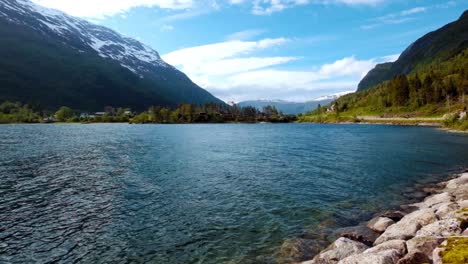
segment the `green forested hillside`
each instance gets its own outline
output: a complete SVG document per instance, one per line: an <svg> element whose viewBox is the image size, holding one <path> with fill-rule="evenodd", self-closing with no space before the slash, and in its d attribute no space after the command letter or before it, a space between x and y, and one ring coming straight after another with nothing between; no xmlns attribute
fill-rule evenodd
<svg viewBox="0 0 468 264"><path fill-rule="evenodd" d="M417 117L439 117L449 113L458 113L466 110L468 103L468 48L459 54L444 62L437 61L419 68L415 73L407 75L399 75L389 81L384 82L370 89L346 95L333 102L331 106L320 108L306 115L300 117L300 121L321 122L358 121L361 116L394 117L402 117L406 118ZM457 121L455 116L452 121ZM460 121L466 122L466 118Z"/></svg>
<svg viewBox="0 0 468 264"><path fill-rule="evenodd" d="M459 19L435 31L429 33L417 40L404 51L400 56L398 60L392 63L388 63L377 65L376 68L369 72L358 85L358 90L362 91L370 88L384 81L392 79L397 75L408 74L425 65L438 61L440 62L449 59L468 47L468 11L465 11Z"/></svg>

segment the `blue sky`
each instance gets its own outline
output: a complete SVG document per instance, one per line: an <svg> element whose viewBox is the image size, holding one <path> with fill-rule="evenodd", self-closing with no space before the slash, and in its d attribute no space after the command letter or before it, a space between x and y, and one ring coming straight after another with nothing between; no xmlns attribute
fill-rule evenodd
<svg viewBox="0 0 468 264"><path fill-rule="evenodd" d="M457 19L468 6L468 0L449 1L413 0L247 0L85 0L78 1L48 0L33 0L37 3L59 9L73 15L78 16L111 28L125 35L136 38L157 50L165 60L183 71L199 85L226 101L239 101L251 99L280 99L294 101L304 101L325 95L355 90L358 82L376 63L394 60L413 41L425 34Z"/></svg>

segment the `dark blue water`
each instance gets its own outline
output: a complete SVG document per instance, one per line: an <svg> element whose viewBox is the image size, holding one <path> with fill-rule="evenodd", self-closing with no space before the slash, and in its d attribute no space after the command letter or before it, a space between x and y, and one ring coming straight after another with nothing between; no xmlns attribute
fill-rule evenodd
<svg viewBox="0 0 468 264"><path fill-rule="evenodd" d="M270 125L234 125L0 125L0 262L25 263L146 263L268 263L281 262L281 247L286 240L303 236L318 238L337 227L355 225L372 214L407 201L406 193L411 192L414 185L438 180L468 165L468 135L451 134L430 128L358 125L320 125L298 124Z"/></svg>

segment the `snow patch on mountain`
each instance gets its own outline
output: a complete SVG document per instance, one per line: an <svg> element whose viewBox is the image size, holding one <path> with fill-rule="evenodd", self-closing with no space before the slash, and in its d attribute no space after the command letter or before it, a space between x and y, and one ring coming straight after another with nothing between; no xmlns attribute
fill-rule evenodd
<svg viewBox="0 0 468 264"><path fill-rule="evenodd" d="M346 91L333 94L320 97L317 98L312 101L334 100L335 100L347 94L353 93L356 91L352 90L350 91Z"/></svg>
<svg viewBox="0 0 468 264"><path fill-rule="evenodd" d="M93 24L85 20L68 15L60 11L44 7L27 0L2 0L0 3L0 17L4 17L11 22L32 27L46 34L54 34L62 38L64 43L69 45L80 52L93 51L97 52L101 57L116 60L124 67L139 75L142 77L144 73L153 72L159 68L174 68L162 60L158 52L147 46L133 39L125 37L114 31L104 27ZM41 24L34 24L34 21L39 21Z"/></svg>

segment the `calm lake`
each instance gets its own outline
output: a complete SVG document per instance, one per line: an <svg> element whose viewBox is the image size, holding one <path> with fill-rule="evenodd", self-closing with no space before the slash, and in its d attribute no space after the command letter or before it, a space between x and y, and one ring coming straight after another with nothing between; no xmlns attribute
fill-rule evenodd
<svg viewBox="0 0 468 264"><path fill-rule="evenodd" d="M99 124L91 125L0 125L0 263L6 263L187 263L274 263L280 259L280 248L286 240L302 237L317 239L337 228L355 225L378 212L406 202L415 185L439 180L468 166L468 135L447 133L433 128L366 125L325 125L301 124L148 125Z"/></svg>

